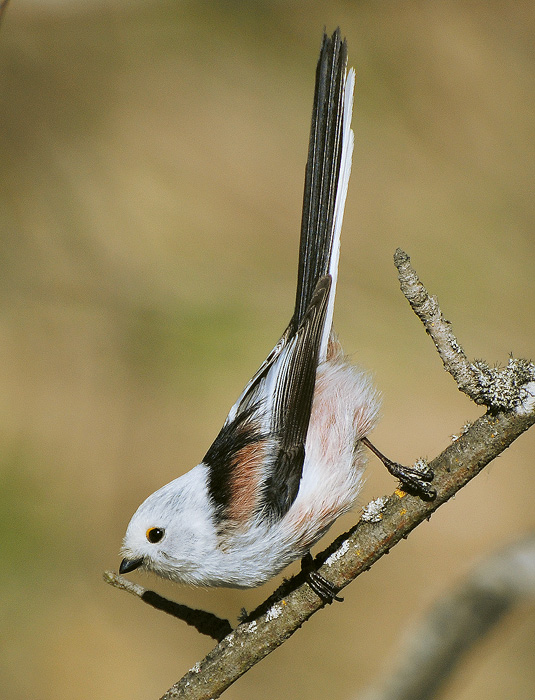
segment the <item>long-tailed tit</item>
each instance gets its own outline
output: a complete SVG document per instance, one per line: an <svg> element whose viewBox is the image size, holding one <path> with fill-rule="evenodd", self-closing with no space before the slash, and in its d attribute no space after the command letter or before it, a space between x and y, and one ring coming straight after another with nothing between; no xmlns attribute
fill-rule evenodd
<svg viewBox="0 0 535 700"><path fill-rule="evenodd" d="M333 332L332 323L342 223L352 157L354 135L350 127L355 76L353 68L347 72L347 48L337 29L331 37L324 35L317 71L308 157L306 168L298 276L295 311L285 332L232 407L222 429L200 464L149 496L132 516L123 542L121 574L140 567L177 582L206 586L253 587L264 583L297 558L303 558L339 516L353 508L359 492L365 462L364 445L370 447L405 484L429 498L433 494L425 482L431 477L387 461L365 438L377 422L379 398L367 374L350 363Z"/></svg>

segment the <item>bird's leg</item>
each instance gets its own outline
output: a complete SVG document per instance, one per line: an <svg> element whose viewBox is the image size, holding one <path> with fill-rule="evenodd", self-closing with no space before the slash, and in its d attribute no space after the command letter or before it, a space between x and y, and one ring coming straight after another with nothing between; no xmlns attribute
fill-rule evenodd
<svg viewBox="0 0 535 700"><path fill-rule="evenodd" d="M360 441L377 456L383 463L387 469L394 477L398 478L407 492L417 495L424 500L433 500L436 496L436 491L429 486L428 482L432 481L434 477L432 470L422 470L415 468L406 467L389 459L384 455L365 437Z"/></svg>
<svg viewBox="0 0 535 700"><path fill-rule="evenodd" d="M334 601L342 602L344 599L336 595L337 592L334 586L313 568L314 564L313 558L310 551L301 558L301 568L305 575L305 579L313 591L321 598L324 603L330 604Z"/></svg>

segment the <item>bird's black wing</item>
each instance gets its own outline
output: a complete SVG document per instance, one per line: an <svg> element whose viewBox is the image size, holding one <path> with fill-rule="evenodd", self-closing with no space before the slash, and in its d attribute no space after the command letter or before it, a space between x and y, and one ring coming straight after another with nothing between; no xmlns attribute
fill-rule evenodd
<svg viewBox="0 0 535 700"><path fill-rule="evenodd" d="M263 487L262 510L270 516L281 517L289 510L298 492L305 455L305 445L311 412L321 340L324 326L331 281L331 277L327 275L319 280L307 310L294 336L289 340L287 349L282 355L280 361L282 365L278 371L272 408L272 430L276 440L277 447L274 461Z"/></svg>
<svg viewBox="0 0 535 700"><path fill-rule="evenodd" d="M344 139L344 110L350 119L351 100L344 102L347 56L347 49L338 29L329 37L324 34L317 70L308 156L306 167L297 292L294 314L283 336L247 386L231 410L223 428L203 460L209 467L209 491L220 521L240 521L258 511L269 517L282 517L290 508L298 492L305 455L305 446L313 399L317 366L325 349L326 325L331 323L337 255L333 255L333 247L338 244L345 194L337 201L340 182L347 188L352 146L352 135L347 122L347 133Z"/></svg>

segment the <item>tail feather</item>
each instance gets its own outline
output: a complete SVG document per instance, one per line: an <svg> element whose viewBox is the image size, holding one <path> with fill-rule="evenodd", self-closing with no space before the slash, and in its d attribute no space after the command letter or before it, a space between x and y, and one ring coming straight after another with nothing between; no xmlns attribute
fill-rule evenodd
<svg viewBox="0 0 535 700"><path fill-rule="evenodd" d="M338 28L330 38L325 33L316 72L316 82L309 147L305 178L297 292L292 327L297 328L303 319L319 279L327 274L331 274L332 282L320 354L322 360L325 356L332 320L339 253L339 241L350 170L353 147L353 133L350 128L353 97L354 73L352 69L346 77L347 55L346 42L341 40Z"/></svg>

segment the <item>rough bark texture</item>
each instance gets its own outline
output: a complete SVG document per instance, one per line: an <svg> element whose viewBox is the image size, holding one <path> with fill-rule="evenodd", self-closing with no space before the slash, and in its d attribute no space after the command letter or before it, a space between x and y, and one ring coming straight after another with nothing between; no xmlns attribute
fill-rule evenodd
<svg viewBox="0 0 535 700"><path fill-rule="evenodd" d="M381 519L377 522L360 521L354 529L339 539L316 559L325 561L318 571L337 588L343 588L387 552L480 472L488 463L502 452L523 432L535 422L535 410L528 414L508 413L481 416L473 425L429 464L435 475L434 485L437 489L437 498L432 502L426 502L397 490L385 503ZM305 583L292 590L302 577L297 576L271 597L268 606L264 605L217 645L201 662L197 664L163 696L162 700L181 698L204 700L217 697L250 668L284 642L316 612L325 605Z"/></svg>

